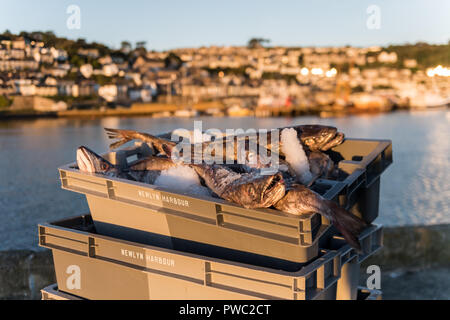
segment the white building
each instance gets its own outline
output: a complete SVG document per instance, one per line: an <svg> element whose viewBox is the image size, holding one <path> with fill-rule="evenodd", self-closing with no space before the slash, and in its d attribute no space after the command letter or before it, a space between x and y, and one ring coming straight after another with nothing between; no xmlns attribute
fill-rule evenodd
<svg viewBox="0 0 450 320"><path fill-rule="evenodd" d="M389 53L385 51L382 51L378 56L377 58L380 63L393 63L397 62L397 54L394 52Z"/></svg>

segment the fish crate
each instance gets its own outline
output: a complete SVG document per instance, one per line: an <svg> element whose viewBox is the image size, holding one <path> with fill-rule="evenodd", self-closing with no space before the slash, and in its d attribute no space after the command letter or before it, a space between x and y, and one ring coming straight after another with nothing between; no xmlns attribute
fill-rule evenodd
<svg viewBox="0 0 450 320"><path fill-rule="evenodd" d="M358 253L356 250L349 246L343 238L339 236L334 236L330 237L325 247L331 250L338 250L340 255L341 275L337 283L336 298L338 300L357 300L360 277L360 268L362 262L383 248L383 229L382 225L371 225L362 232L359 238L361 244L362 252Z"/></svg>
<svg viewBox="0 0 450 320"><path fill-rule="evenodd" d="M72 163L59 168L62 188L84 194L85 193L96 230L100 234L131 241L211 256L218 258L288 270L293 270L317 257L319 253L319 239L330 227L330 222L318 214L293 215L273 209L246 209L238 205L218 198L203 196L192 196L153 185L117 178L108 177L100 174L82 173L76 167L76 163ZM132 148L104 154L104 158L121 167L148 154L148 146L141 144ZM334 181L325 181L316 184L314 189L328 199L336 201L343 187L341 183Z"/></svg>
<svg viewBox="0 0 450 320"><path fill-rule="evenodd" d="M382 291L374 289L370 289L363 287L358 287L357 298L357 300L382 300Z"/></svg>
<svg viewBox="0 0 450 320"><path fill-rule="evenodd" d="M378 217L379 209L380 181L381 175L393 161L392 150L392 142L388 140L358 139L346 138L342 144L335 147L331 150L327 152L331 159L338 164L339 176L337 180L343 183L344 185L338 197L339 204L368 223L372 223ZM320 178L319 182L327 182L330 180Z"/></svg>
<svg viewBox="0 0 450 320"><path fill-rule="evenodd" d="M289 270L293 270L317 257L319 250L319 240L330 227L330 222L318 214L309 214L297 216L272 209L246 209L238 205L218 198L203 196L193 196L148 184L96 174L84 173L78 170L75 162L59 168L62 188L84 194L86 198L98 233L126 240L157 245L168 248L207 255L214 255L219 258ZM316 182L312 188L325 198L340 203L345 202L348 209L353 201L349 193L353 194L366 181L362 163L372 163L376 157L369 147L359 147L367 144L378 150L380 141L365 141L347 139L343 144L356 144L355 148L361 148L356 154L364 159L360 161L348 159L347 151L350 147L338 149L336 155L342 157L343 169L347 170L349 176L337 181L323 179ZM147 156L151 152L147 144L140 144L134 147L101 155L114 164L125 166L140 158ZM378 203L378 199L357 208L371 209L374 202ZM366 216L364 212L356 212L361 216Z"/></svg>
<svg viewBox="0 0 450 320"><path fill-rule="evenodd" d="M41 300L86 300L76 296L68 294L58 290L57 284L53 284L41 290ZM362 287L358 287L357 300L382 300L382 292L379 290L371 289L373 290ZM331 300L335 299L336 283L329 290L325 290L323 294L318 296L318 299L327 300Z"/></svg>
<svg viewBox="0 0 450 320"><path fill-rule="evenodd" d="M324 299L334 294L336 285L340 275L340 253L336 250L321 250L319 256L307 265L295 271L291 272L230 261L117 239L97 234L93 232L91 215L87 215L39 225L39 245L52 250L58 289L65 293L87 299L171 299L175 300L182 299L279 299L302 300Z"/></svg>
<svg viewBox="0 0 450 320"><path fill-rule="evenodd" d="M57 284L53 284L41 289L41 300L83 300L83 299L73 295L68 294L58 290L58 288Z"/></svg>

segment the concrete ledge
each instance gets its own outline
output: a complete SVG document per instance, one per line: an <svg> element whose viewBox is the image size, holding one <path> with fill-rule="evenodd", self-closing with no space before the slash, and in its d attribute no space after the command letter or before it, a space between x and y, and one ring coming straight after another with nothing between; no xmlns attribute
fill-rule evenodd
<svg viewBox="0 0 450 320"><path fill-rule="evenodd" d="M450 267L450 224L441 224L443 225L395 227L384 228L384 234L383 239L384 247L376 254L365 261L364 265L376 264L380 266L382 270L405 269L422 269L429 268Z"/></svg>
<svg viewBox="0 0 450 320"><path fill-rule="evenodd" d="M40 289L52 283L56 282L51 251L48 250L42 251L18 250L16 251L8 251L0 252L0 299L40 299Z"/></svg>
<svg viewBox="0 0 450 320"><path fill-rule="evenodd" d="M436 225L432 226L419 226L384 228L384 248L374 256L369 258L363 263L361 272L362 276L366 266L373 264L380 265L383 276L383 288L387 289L389 293L385 298L399 298L394 288L401 288L402 278L411 286L424 277L437 285L442 281L450 284L448 272L434 271L430 269L447 270L450 266L450 225ZM56 282L51 251L47 250L40 251L22 250L0 252L0 299L40 299L40 289ZM428 269L434 277L428 277L416 271ZM421 298L420 291L416 289L417 295L411 298ZM443 275L447 275L446 279L439 279ZM412 272L416 272L416 277L411 276ZM415 278L420 279L415 282Z"/></svg>

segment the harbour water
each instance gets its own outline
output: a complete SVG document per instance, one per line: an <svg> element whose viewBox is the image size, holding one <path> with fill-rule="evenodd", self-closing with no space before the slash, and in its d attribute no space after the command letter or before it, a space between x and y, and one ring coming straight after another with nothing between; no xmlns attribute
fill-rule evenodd
<svg viewBox="0 0 450 320"><path fill-rule="evenodd" d="M193 129L193 118L162 118L156 119L144 117L138 118L66 119L45 119L0 121L0 235L0 251L14 249L37 249L37 223L88 213L88 208L84 196L60 189L57 166L74 161L76 148L81 145L85 145L100 153L107 150L109 142L103 130L104 127L136 129L151 133L165 132L178 128ZM203 120L203 129L212 128L224 129L229 128L269 128L310 123L334 125L348 137L389 139L393 141L394 164L389 167L381 179L380 217L376 222L389 226L450 223L450 112L446 110L437 111L402 112L374 115L363 115L334 118L303 117L295 118L223 118L201 117L194 120Z"/></svg>

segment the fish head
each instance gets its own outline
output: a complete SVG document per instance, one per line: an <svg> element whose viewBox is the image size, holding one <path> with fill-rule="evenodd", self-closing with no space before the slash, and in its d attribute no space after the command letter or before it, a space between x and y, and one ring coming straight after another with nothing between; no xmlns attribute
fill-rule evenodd
<svg viewBox="0 0 450 320"><path fill-rule="evenodd" d="M323 174L327 174L331 172L334 167L334 163L328 155L322 152L318 151L313 151L315 152L310 152L308 155L308 160L310 168L310 170L312 174L321 176Z"/></svg>
<svg viewBox="0 0 450 320"><path fill-rule="evenodd" d="M115 170L115 166L105 159L97 154L95 152L84 146L82 146L77 149L77 163L79 170L83 172L96 173L100 173L105 174L111 171Z"/></svg>
<svg viewBox="0 0 450 320"><path fill-rule="evenodd" d="M285 186L282 174L278 172L278 173L270 175L249 175L245 178L241 179L231 186L222 196L224 198L240 204L246 208L264 208L269 207L281 199L285 193Z"/></svg>
<svg viewBox="0 0 450 320"><path fill-rule="evenodd" d="M338 129L332 126L316 125L303 125L305 126L300 126L300 130L297 130L300 140L300 141L312 151L320 150L325 151L343 142L344 135L336 130Z"/></svg>

